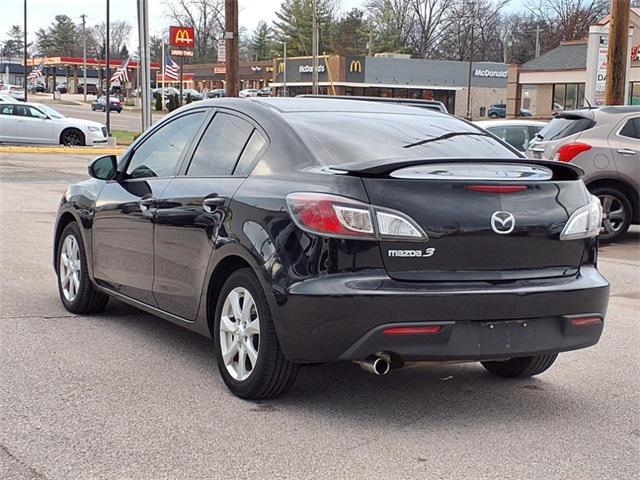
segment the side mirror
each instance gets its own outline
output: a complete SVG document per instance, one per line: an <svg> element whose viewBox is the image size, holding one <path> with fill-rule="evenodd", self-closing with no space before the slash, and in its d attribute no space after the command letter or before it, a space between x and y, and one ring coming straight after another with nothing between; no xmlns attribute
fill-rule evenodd
<svg viewBox="0 0 640 480"><path fill-rule="evenodd" d="M88 172L91 177L101 180L111 180L115 178L117 173L117 159L115 155L106 155L95 159L88 165Z"/></svg>

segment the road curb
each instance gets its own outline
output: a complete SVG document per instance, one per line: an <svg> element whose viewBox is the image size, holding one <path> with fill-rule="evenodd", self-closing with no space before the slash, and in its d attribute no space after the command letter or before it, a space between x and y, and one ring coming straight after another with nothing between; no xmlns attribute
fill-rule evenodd
<svg viewBox="0 0 640 480"><path fill-rule="evenodd" d="M30 153L53 154L59 153L70 154L88 154L117 155L122 154L126 147L74 147L54 146L46 147L24 146L0 146L0 153Z"/></svg>

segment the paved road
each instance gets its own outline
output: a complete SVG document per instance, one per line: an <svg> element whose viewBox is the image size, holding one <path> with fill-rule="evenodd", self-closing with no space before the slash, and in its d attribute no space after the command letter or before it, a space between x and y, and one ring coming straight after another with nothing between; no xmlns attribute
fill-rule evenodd
<svg viewBox="0 0 640 480"><path fill-rule="evenodd" d="M57 103L52 103L49 99L36 97L31 101L46 103L54 108L64 115L69 117L73 117L96 121L105 124L106 122L106 114L102 112L93 112L89 105L65 105ZM141 112L124 109L122 113L110 112L111 128L137 132L141 131ZM153 122L163 117L164 113L152 112Z"/></svg>
<svg viewBox="0 0 640 480"><path fill-rule="evenodd" d="M640 472L639 372L640 229L630 233L622 244L602 248L601 268L613 285L608 322L601 343L594 348L562 355L552 370L536 379L510 382L489 377L479 365L405 368L377 378L349 364L305 368L289 396L261 403L244 402L227 393L214 364L210 342L183 329L113 301L105 314L91 317L72 316L60 307L50 262L50 240L55 209L65 183L84 178L86 157L0 155L0 258L2 269L0 302L0 479L228 479L237 478L344 479L632 479Z"/></svg>

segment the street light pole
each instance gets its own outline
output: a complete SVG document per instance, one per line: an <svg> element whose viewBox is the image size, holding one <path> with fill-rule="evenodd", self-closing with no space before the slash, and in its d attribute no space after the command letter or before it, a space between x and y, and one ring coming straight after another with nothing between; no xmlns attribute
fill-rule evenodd
<svg viewBox="0 0 640 480"><path fill-rule="evenodd" d="M86 102L87 98L87 67L86 63L87 55L86 29L86 15L84 14L80 17L82 17L82 24L83 46L83 101Z"/></svg>
<svg viewBox="0 0 640 480"><path fill-rule="evenodd" d="M150 85L149 37L148 22L148 5L147 0L138 0L138 19L139 41L139 47L140 53L138 61L138 68L140 83L140 89L142 113L142 132L151 127L151 98L149 89ZM182 68L180 73L182 74Z"/></svg>
<svg viewBox="0 0 640 480"><path fill-rule="evenodd" d="M105 106L106 118L106 122L107 134L109 138L111 136L110 123L110 0L106 0L106 44L105 48L106 66L106 102Z"/></svg>
<svg viewBox="0 0 640 480"><path fill-rule="evenodd" d="M312 3L313 12L312 15L312 94L318 95L319 91L318 86L318 30L317 7L317 0L313 0Z"/></svg>
<svg viewBox="0 0 640 480"><path fill-rule="evenodd" d="M28 58L27 51L27 0L24 0L24 36L23 43L24 41L23 50L23 55L24 67L23 71L24 75L24 98L25 102L28 101L27 75L27 56Z"/></svg>
<svg viewBox="0 0 640 480"><path fill-rule="evenodd" d="M283 70L283 96L288 97L287 86L287 42L285 41L283 46L284 46Z"/></svg>

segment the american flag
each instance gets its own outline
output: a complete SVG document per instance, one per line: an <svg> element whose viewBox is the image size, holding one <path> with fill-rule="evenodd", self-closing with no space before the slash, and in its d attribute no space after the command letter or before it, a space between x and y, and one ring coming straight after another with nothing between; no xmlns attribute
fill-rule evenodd
<svg viewBox="0 0 640 480"><path fill-rule="evenodd" d="M173 80L178 80L179 78L180 68L178 64L174 61L168 53L165 56L165 76Z"/></svg>
<svg viewBox="0 0 640 480"><path fill-rule="evenodd" d="M44 62L41 62L37 67L30 72L27 78L29 81L35 80L43 76Z"/></svg>
<svg viewBox="0 0 640 480"><path fill-rule="evenodd" d="M119 83L123 84L129 81L129 77L127 69L130 60L130 56L120 67L118 67L112 76L110 82L115 83Z"/></svg>

